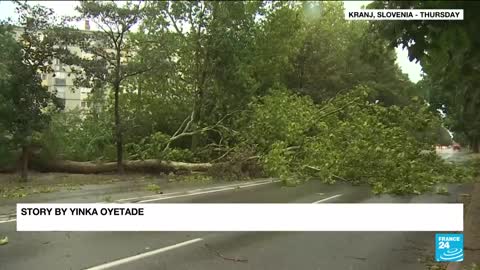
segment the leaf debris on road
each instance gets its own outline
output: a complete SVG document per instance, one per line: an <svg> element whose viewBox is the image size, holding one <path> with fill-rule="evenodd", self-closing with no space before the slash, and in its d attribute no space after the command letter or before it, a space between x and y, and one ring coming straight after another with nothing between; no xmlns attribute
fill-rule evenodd
<svg viewBox="0 0 480 270"><path fill-rule="evenodd" d="M2 239L0 239L0 245L4 245L8 244L9 241L7 236L6 236Z"/></svg>
<svg viewBox="0 0 480 270"><path fill-rule="evenodd" d="M210 251L214 252L217 256L225 260L228 260L236 262L248 262L248 259L244 258L234 257L227 257L223 255L217 250L213 248L209 245L206 243L205 242L205 247Z"/></svg>

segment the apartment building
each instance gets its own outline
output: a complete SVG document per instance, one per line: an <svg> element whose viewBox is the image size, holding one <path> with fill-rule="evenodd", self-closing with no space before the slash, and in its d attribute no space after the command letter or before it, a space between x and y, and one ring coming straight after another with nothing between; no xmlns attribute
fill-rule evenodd
<svg viewBox="0 0 480 270"><path fill-rule="evenodd" d="M77 108L82 109L86 109L88 106L87 101L88 95L92 89L82 87L80 88L74 88L74 75L68 75L68 66L67 66L56 59L53 62L52 67L55 73L42 74L42 83L47 87L50 92L56 93L56 95L62 102L66 111L71 110Z"/></svg>
<svg viewBox="0 0 480 270"><path fill-rule="evenodd" d="M52 65L53 73L43 74L41 76L43 85L47 87L50 92L55 93L58 98L60 99L64 106L64 110L67 111L75 109L85 109L89 106L87 99L91 89L87 88L74 88L74 75L69 73L69 66L62 63L57 59L54 59ZM19 38L24 28L18 27L14 27L14 33L17 39ZM85 21L85 27L84 31L90 31L89 21ZM77 47L72 50L82 53Z"/></svg>

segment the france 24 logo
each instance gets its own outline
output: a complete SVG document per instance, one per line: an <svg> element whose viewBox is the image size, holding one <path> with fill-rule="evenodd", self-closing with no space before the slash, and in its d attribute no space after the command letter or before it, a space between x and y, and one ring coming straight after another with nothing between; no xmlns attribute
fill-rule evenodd
<svg viewBox="0 0 480 270"><path fill-rule="evenodd" d="M436 234L435 239L435 258L437 262L459 262L463 261L464 256L463 247L463 234Z"/></svg>

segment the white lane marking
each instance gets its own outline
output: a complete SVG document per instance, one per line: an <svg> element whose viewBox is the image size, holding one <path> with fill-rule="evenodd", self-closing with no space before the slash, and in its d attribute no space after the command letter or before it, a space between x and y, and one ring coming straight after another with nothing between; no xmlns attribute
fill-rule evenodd
<svg viewBox="0 0 480 270"><path fill-rule="evenodd" d="M248 182L233 184L220 186L216 186L209 188L204 188L192 190L189 192L199 192L207 190L212 190L225 188L229 187L233 187L249 185L256 184L265 184L277 182L282 181L280 180L266 179L268 180L261 180Z"/></svg>
<svg viewBox="0 0 480 270"><path fill-rule="evenodd" d="M86 270L103 270L138 260L151 256L181 247L189 245L203 240L203 238L197 238L183 242L155 250L129 257L107 263L93 267L85 269ZM321 200L313 202L313 204L317 204L323 202L342 196L342 194L338 194L333 196L325 198ZM214 190L210 191L206 191L201 194L213 192ZM155 200L168 199L166 198L161 198ZM181 196L188 195L192 195L190 194L185 194ZM258 183L251 185L260 185ZM200 193L195 193L198 194Z"/></svg>
<svg viewBox="0 0 480 270"><path fill-rule="evenodd" d="M175 198L179 198L183 197L199 195L204 194L213 193L222 191L233 190L237 188L243 188L255 186L268 184L274 182L278 182L278 179L277 181L273 181L258 183L251 184L239 186L233 186L220 189L209 190L198 192L185 194L173 196L168 196L157 198L139 201L138 203L145 203L149 202L165 200Z"/></svg>
<svg viewBox="0 0 480 270"><path fill-rule="evenodd" d="M14 222L17 220L15 219L9 219L11 220L0 221L0 224L5 223Z"/></svg>
<svg viewBox="0 0 480 270"><path fill-rule="evenodd" d="M121 202L134 200L139 199L148 198L157 197L160 195L156 194L154 195L149 195L145 196L133 197L121 199L115 200L115 202ZM169 195L181 194L185 192L171 192L173 193L169 193Z"/></svg>
<svg viewBox="0 0 480 270"><path fill-rule="evenodd" d="M330 197L326 197L328 198L323 199L313 202L313 204L316 204L324 202L338 197L342 196L342 194L338 194Z"/></svg>
<svg viewBox="0 0 480 270"><path fill-rule="evenodd" d="M136 255L113 261L86 269L84 270L103 270L107 269L124 264L128 263L148 257L178 248L192 244L198 242L203 241L202 237L190 240L186 241L169 246L154 250Z"/></svg>
<svg viewBox="0 0 480 270"><path fill-rule="evenodd" d="M239 183L236 183L238 184L234 184L219 186L217 186L206 188L192 190L185 192L174 192L166 194L160 195L151 195L135 197L128 198L116 200L116 202L120 202L138 199L151 198L155 198L167 196L169 197L175 195L179 194L183 195L187 194L191 194L196 195L193 193L215 190L220 191L224 189L225 188L232 187L236 187L243 184ZM274 182L278 182L281 180L261 180L252 182L250 183L254 184L260 183L265 184Z"/></svg>

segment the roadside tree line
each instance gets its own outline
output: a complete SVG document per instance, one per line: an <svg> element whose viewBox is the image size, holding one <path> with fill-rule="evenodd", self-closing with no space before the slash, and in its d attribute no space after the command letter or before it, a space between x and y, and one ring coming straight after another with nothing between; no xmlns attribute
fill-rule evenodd
<svg viewBox="0 0 480 270"><path fill-rule="evenodd" d="M423 87L412 83L395 62L395 51L379 28L366 22L344 21L342 2L275 2L157 1L114 3L83 1L78 6L79 17L55 20L52 11L44 7L18 3L19 20L16 24L25 30L17 41L9 33L9 22L0 26L2 62L0 66L1 78L2 147L0 157L5 169L18 167L18 151L21 149L23 180L29 167L40 170L93 173L130 170L151 171L205 171L219 177L271 176L282 178L287 184L315 177L330 183L337 180L371 184L376 192L423 192L441 181L449 181L465 176L464 172L444 163L432 152L426 154L445 132L438 112L424 100ZM38 71L53 72L49 67L54 58L70 66L77 87L91 87L90 108L86 111L61 111L56 104L56 98L41 85ZM68 27L65 21L88 19L98 30L85 32ZM80 48L85 54L72 53L71 47ZM17 73L18 66L30 71Z"/></svg>

